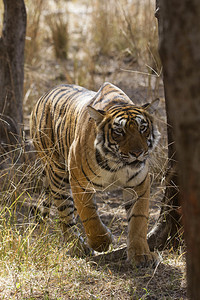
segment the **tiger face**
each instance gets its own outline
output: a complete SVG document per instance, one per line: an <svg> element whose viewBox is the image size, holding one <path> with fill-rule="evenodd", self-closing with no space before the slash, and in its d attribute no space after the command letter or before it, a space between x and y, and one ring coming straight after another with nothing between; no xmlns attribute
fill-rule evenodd
<svg viewBox="0 0 200 300"><path fill-rule="evenodd" d="M89 112L92 118L96 121L97 127L97 133L95 141L95 148L104 158L117 164L118 167L127 165L136 168L141 168L157 144L160 135L156 127L154 126L151 114L155 109L159 101L157 98L153 103L144 105L143 107L138 107L134 105L118 106L113 107L107 111L100 110L96 110L92 107L89 107Z"/></svg>

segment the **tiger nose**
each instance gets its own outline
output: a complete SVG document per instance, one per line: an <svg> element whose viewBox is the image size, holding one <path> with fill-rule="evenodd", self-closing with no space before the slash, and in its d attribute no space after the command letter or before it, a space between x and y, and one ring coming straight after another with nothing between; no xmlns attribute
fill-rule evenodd
<svg viewBox="0 0 200 300"><path fill-rule="evenodd" d="M131 155L136 157L137 158L144 152L141 150L135 150L132 152L130 152Z"/></svg>

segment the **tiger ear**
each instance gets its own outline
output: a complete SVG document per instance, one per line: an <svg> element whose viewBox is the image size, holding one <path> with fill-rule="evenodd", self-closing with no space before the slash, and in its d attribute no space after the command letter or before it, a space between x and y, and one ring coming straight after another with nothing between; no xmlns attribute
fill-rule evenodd
<svg viewBox="0 0 200 300"><path fill-rule="evenodd" d="M91 106L89 105L88 104L87 108L90 115L96 122L98 124L103 120L105 113L103 110L97 110Z"/></svg>
<svg viewBox="0 0 200 300"><path fill-rule="evenodd" d="M158 98L154 99L151 103L147 103L143 105L142 104L142 108L143 108L148 112L151 114L152 114L156 111L159 104L160 100L161 99Z"/></svg>

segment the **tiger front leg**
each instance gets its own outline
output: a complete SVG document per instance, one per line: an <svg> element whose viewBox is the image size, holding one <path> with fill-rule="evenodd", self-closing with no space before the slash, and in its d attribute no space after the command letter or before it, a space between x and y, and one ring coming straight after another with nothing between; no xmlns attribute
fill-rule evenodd
<svg viewBox="0 0 200 300"><path fill-rule="evenodd" d="M112 242L112 235L108 228L103 224L99 216L97 211L97 207L93 199L94 193L90 191L85 189L79 184L78 179L77 181L71 178L70 182L73 196L77 210L77 211L82 222L86 233L89 246L94 250L100 252L108 250L109 246Z"/></svg>
<svg viewBox="0 0 200 300"><path fill-rule="evenodd" d="M124 192L125 208L127 212L128 226L127 256L128 261L130 261L133 265L140 266L150 266L158 264L158 257L156 253L150 251L147 240L147 228L149 212L149 208L150 186L149 177L147 174L145 181L133 190L131 189L125 189Z"/></svg>

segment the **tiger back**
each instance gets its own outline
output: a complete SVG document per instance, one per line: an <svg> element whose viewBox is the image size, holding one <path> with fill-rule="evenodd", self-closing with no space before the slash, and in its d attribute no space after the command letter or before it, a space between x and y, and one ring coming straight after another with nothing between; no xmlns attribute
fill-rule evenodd
<svg viewBox="0 0 200 300"><path fill-rule="evenodd" d="M91 252L91 248L97 251L107 251L112 241L112 235L110 231L102 222L99 216L93 195L99 190L122 188L123 194L123 200L127 215L128 226L127 253L128 260L137 265L146 263L148 264L157 261L157 255L149 250L147 239L147 226L149 211L150 183L148 167L149 156L157 144L159 133L153 121L153 113L159 101L156 101L140 106L135 105L123 91L110 83L105 82L97 93L75 85L63 85L56 87L39 99L32 113L30 126L32 139L38 154L41 158L44 165L53 200L58 210L65 241L69 242L76 239L77 243L73 250L77 254L83 253L87 254ZM83 224L87 238L86 244L77 229L75 218L75 208ZM72 197L69 191L71 187Z"/></svg>

